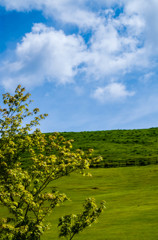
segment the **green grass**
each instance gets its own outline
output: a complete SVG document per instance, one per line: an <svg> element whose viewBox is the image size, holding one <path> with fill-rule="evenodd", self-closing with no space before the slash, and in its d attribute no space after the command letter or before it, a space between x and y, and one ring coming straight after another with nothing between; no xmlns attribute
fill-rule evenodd
<svg viewBox="0 0 158 240"><path fill-rule="evenodd" d="M70 177L64 177L53 184L53 187L59 188L61 192L65 192L72 200L72 202L68 202L62 206L56 209L52 215L47 219L52 223L52 227L45 235L42 239L45 240L57 239L57 233L56 229L58 217L71 213L78 213L81 209L85 198L89 197L95 197L98 202L104 199L107 203L107 208L99 219L99 222L86 230L74 238L80 240L125 240L154 240L158 239L158 230L157 226L158 222L158 190L157 186L158 176L158 166L150 165L151 166L137 167L98 169L91 169L93 176L92 178L88 177L83 177L80 175L75 174Z"/></svg>
<svg viewBox="0 0 158 240"><path fill-rule="evenodd" d="M107 204L107 208L99 219L99 222L78 235L74 240L143 240L158 240L158 189L157 185L158 181L158 165L151 165L158 162L158 128L151 128L153 129L131 130L97 131L93 132L67 133L60 133L68 139L74 139L73 150L79 148L86 151L89 147L94 149L94 156L103 155L104 162L97 167L110 167L108 168L103 168L89 169L93 176L92 178L85 177L75 174L69 177L64 177L54 182L49 188L56 187L62 192L66 193L72 200L67 202L60 207L56 208L52 214L48 217L47 221L51 222L52 226L41 239L46 240L58 239L57 225L59 217L66 214L80 212L85 198L90 197L95 197L97 201L106 200ZM29 163L27 154L23 159L23 164L25 168ZM5 216L7 212L5 208L0 208L0 217ZM126 168L118 167L120 166L126 166ZM114 166L119 168L109 168Z"/></svg>
<svg viewBox="0 0 158 240"><path fill-rule="evenodd" d="M66 193L68 197L70 197L72 201L68 201L61 206L56 208L53 212L46 220L51 223L51 227L42 238L42 240L49 240L58 239L58 232L57 230L58 218L66 214L75 213L79 213L82 208L82 204L87 197L95 197L98 203L104 199L107 203L107 207L99 219L98 223L91 226L74 238L77 240L158 240L158 189L157 185L158 181L158 165L140 166L121 168L112 168L104 169L106 168L90 169L90 172L94 175L91 177L84 177L75 173L72 176L64 177L54 182L49 188L56 187L62 192ZM6 216L7 213L5 208L0 208L0 217Z"/></svg>
<svg viewBox="0 0 158 240"><path fill-rule="evenodd" d="M66 132L60 133L67 139L74 139L73 146L73 151L79 148L86 152L90 148L94 149L94 156L103 156L103 161L95 166L90 167L106 167L104 168L113 167L138 166L143 166L153 164L158 164L158 128L152 128L148 129L128 130L118 130L100 131L78 132ZM22 157L22 163L25 168L30 164L29 158L26 152ZM46 133L46 137L47 136L54 133Z"/></svg>
<svg viewBox="0 0 158 240"><path fill-rule="evenodd" d="M158 164L158 128L151 128L149 129L127 130L117 130L101 131L79 132L66 132L60 133L67 139L74 139L73 148L74 149L80 148L85 151L90 148L94 148L94 156L102 155L104 161L98 166L101 167L134 166L139 166L151 164Z"/></svg>

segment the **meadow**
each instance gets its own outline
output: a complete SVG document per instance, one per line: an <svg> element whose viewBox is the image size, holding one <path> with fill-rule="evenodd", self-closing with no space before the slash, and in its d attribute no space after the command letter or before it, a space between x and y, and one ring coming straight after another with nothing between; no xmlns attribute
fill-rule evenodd
<svg viewBox="0 0 158 240"><path fill-rule="evenodd" d="M102 155L103 161L99 164L93 167L113 167L136 166L143 166L151 164L158 164L158 128L151 128L149 129L125 130L117 130L101 131L79 132L66 132L60 133L67 139L74 139L73 148L75 149L80 148L85 151L90 148L94 149L94 156Z"/></svg>
<svg viewBox="0 0 158 240"><path fill-rule="evenodd" d="M75 213L79 213L82 208L82 204L87 197L95 197L98 203L102 200L106 200L106 208L100 217L98 223L94 224L75 237L73 239L84 240L154 240L158 239L158 230L157 226L158 220L158 189L157 185L158 179L158 165L151 165L147 166L141 166L114 168L104 168L92 169L88 170L92 173L92 177L84 177L79 174L73 174L70 176L61 178L53 183L49 188L56 188L60 191L66 193L71 200L61 206L56 208L52 214L46 220L51 223L51 228L42 236L42 240L47 240L58 239L58 232L57 230L58 218L66 214ZM0 208L0 216L6 216L6 209Z"/></svg>
<svg viewBox="0 0 158 240"><path fill-rule="evenodd" d="M158 132L158 128L150 128L152 129L132 130L119 130L107 131L85 132L69 132L60 133L67 139L74 139L73 150L79 148L86 151L90 148L94 148L94 156L102 155L103 161L89 170L93 177L84 177L78 174L73 174L53 182L49 187L51 189L53 188L65 193L72 199L61 206L56 208L53 212L46 220L51 223L51 228L42 236L42 240L58 239L58 233L57 228L58 222L58 218L66 214L74 213L78 213L82 210L82 205L87 197L95 197L98 203L102 200L106 200L106 208L99 219L98 223L94 224L74 238L80 240L154 240L158 239L158 230L157 226L158 220L158 190L157 186L158 180L158 144L157 140ZM28 156L23 156L23 160L22 164L26 169L29 162ZM0 207L0 217L6 216L6 209ZM49 135L50 133L45 134Z"/></svg>
<svg viewBox="0 0 158 240"><path fill-rule="evenodd" d="M114 130L102 131L68 132L61 132L60 134L68 140L73 139L74 141L72 150L81 149L86 152L89 148L94 150L93 157L102 156L103 161L97 164L91 166L91 167L98 168L124 167L133 166L144 166L152 164L158 164L158 128L151 128L149 129L125 130ZM22 164L26 167L30 164L28 156L24 154L22 157ZM54 133L45 133L46 137Z"/></svg>
<svg viewBox="0 0 158 240"><path fill-rule="evenodd" d="M84 177L75 173L72 176L63 178L54 183L50 188L57 187L61 192L65 192L71 199L73 201L69 201L55 210L48 220L52 223L52 228L41 238L44 240L58 239L56 230L59 217L66 214L77 213L82 209L82 204L87 197L95 197L98 202L104 199L106 202L106 209L101 216L97 224L94 224L74 238L80 240L148 240L154 240L158 239L158 230L157 226L158 220L158 190L157 186L158 178L158 166L151 165L147 166L138 167L140 166L121 168L112 168L104 169L106 168L91 169L92 177Z"/></svg>

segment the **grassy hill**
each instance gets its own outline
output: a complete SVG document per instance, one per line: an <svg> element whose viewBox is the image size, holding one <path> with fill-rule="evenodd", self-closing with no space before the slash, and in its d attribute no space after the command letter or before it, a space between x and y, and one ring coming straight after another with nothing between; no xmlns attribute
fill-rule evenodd
<svg viewBox="0 0 158 240"><path fill-rule="evenodd" d="M75 149L79 148L85 151L90 148L94 148L94 156L102 155L104 161L97 167L101 167L134 166L139 166L153 164L158 164L158 128L149 128L151 129L129 130L117 130L101 131L79 132L66 132L60 133L67 139L74 139L73 148Z"/></svg>

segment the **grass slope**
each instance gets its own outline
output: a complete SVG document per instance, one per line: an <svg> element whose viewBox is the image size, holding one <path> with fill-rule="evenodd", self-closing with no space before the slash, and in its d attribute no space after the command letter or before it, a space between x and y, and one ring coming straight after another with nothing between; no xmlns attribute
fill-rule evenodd
<svg viewBox="0 0 158 240"><path fill-rule="evenodd" d="M67 139L74 139L73 148L75 149L80 148L85 151L90 148L94 149L94 156L101 155L104 161L98 167L104 167L131 166L136 165L136 166L152 164L158 164L158 128L150 128L152 129L128 130L118 130L102 131L80 132L68 132L60 133Z"/></svg>
<svg viewBox="0 0 158 240"><path fill-rule="evenodd" d="M57 239L57 234L56 229L58 216L59 217L66 214L79 212L82 208L81 204L85 198L90 196L96 198L98 202L104 199L107 203L107 208L100 218L98 223L89 228L74 238L80 240L150 240L154 240L158 239L158 230L157 226L158 220L158 203L157 205L158 193L157 183L158 177L158 166L150 165L151 166L137 167L98 169L91 169L93 176L92 178L88 177L84 177L75 174L70 177L65 177L52 185L65 193L72 199L72 202L68 202L55 210L53 215L49 216L48 220L52 222L52 227L41 240L46 240Z"/></svg>
<svg viewBox="0 0 158 240"><path fill-rule="evenodd" d="M130 240L154 240L158 239L158 230L157 226L158 220L158 190L157 186L158 178L158 165L140 166L121 168L112 168L104 169L106 168L90 169L90 172L94 175L91 177L84 177L80 175L74 174L68 177L64 177L54 182L49 188L55 187L59 189L59 191L64 192L70 197L72 201L68 201L63 205L55 209L52 214L48 217L47 221L51 222L51 227L42 238L42 240L47 240L58 239L58 232L57 230L58 218L66 214L77 213L82 209L82 204L87 197L95 197L97 201L106 200L107 204L107 208L100 217L98 223L93 225L74 238L74 240ZM7 212L5 208L0 207L0 217L6 216Z"/></svg>

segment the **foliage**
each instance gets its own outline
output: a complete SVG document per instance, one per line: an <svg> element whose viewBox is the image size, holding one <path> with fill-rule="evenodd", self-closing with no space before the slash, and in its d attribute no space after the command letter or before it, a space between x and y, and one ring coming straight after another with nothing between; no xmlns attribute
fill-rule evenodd
<svg viewBox="0 0 158 240"><path fill-rule="evenodd" d="M68 140L56 133L49 136L49 139L37 129L30 135L31 128L37 126L40 120L45 118L47 114L35 116L39 111L38 107L30 111L28 106L31 102L29 99L30 94L24 94L25 90L19 85L15 91L14 97L8 93L3 94L3 102L6 107L4 108L0 108L1 117L0 122L0 131L1 135L0 142L0 203L9 210L9 216L0 220L0 239L17 240L39 240L41 236L49 226L44 221L47 215L51 213L54 208L64 202L68 199L66 195L57 191L55 191L52 187L51 192L47 190L47 186L52 182L75 171L82 173L84 173L84 170L88 169L92 159L90 159L92 153L91 149L86 155L82 150L71 151L72 147L72 141ZM29 164L27 168L24 168L21 164L22 159L25 154L29 160ZM88 211L84 213L86 218L89 222L93 222L92 217L91 206ZM97 208L95 204L95 219L99 216L102 208ZM24 124L25 119L33 116L28 124ZM62 230L65 225L66 222L60 223ZM93 206L94 201L87 200ZM78 219L81 225L83 218ZM82 226L82 230L90 224ZM65 235L60 233L61 236L67 236L65 233Z"/></svg>
<svg viewBox="0 0 158 240"><path fill-rule="evenodd" d="M64 237L69 237L70 240L77 234L82 231L88 226L89 226L94 222L95 222L98 217L105 207L104 202L102 202L100 207L98 208L95 202L95 199L89 198L85 201L84 208L84 212L76 215L72 214L64 216L59 219L59 228L61 225L60 233L59 237L66 236Z"/></svg>

